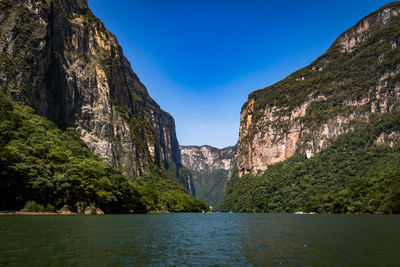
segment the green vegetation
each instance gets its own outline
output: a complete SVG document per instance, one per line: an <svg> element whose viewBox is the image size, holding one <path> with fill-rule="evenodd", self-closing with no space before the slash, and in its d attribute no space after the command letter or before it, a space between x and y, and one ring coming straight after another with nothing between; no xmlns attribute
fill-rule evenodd
<svg viewBox="0 0 400 267"><path fill-rule="evenodd" d="M400 147L399 140L395 140L393 147L375 142L381 133L390 134L394 132L400 132L400 111L377 116L373 116L368 123L359 122L354 132L340 136L326 149L308 159L303 155L296 155L285 161L272 165L262 175L256 176L233 177L228 183L221 209L225 211L254 212L294 212L298 211L326 213L400 213Z"/></svg>
<svg viewBox="0 0 400 267"><path fill-rule="evenodd" d="M90 25L94 25L100 28L101 29L105 29L104 24L93 14L91 10L88 9L85 14L82 15L82 19L85 21Z"/></svg>
<svg viewBox="0 0 400 267"><path fill-rule="evenodd" d="M326 213L400 213L400 140L397 136L400 131L400 108L398 99L400 48L398 44L400 33L400 16L393 16L383 23L382 11L389 7L400 6L400 2L394 2L367 16L368 24L364 20L340 36L324 54L308 66L292 74L278 83L250 94L249 99L254 100L254 110L249 133L240 139L239 150L242 155L248 151L248 144L253 141L254 134L270 127L279 132L279 137L285 137L289 130L295 123L299 123L301 127L296 153L293 157L268 167L266 171L255 176L249 175L239 178L237 174L228 183L221 209L225 211L264 212L294 212L298 211ZM320 134L321 125L335 121L340 116L351 121L342 125L342 129L352 131L331 141L330 146L308 160L305 155L305 149L313 138ZM279 118L271 122L261 122L265 109L272 106L277 108L275 114ZM289 119L295 108L309 102L304 116ZM393 133L393 142L379 145L376 141L382 133L388 136ZM344 51L343 41L345 36L347 40L355 39L358 43L349 51ZM379 115L371 112L373 107L383 108L386 113ZM363 25L365 32L359 30ZM276 143L280 140L271 140Z"/></svg>
<svg viewBox="0 0 400 267"><path fill-rule="evenodd" d="M51 122L35 114L31 108L8 100L4 95L0 93L0 210L19 210L25 206L25 210L41 211L60 208L67 205L71 211L83 210L87 207L98 207L107 213L146 212L200 211L209 209L206 204L186 194L182 186L177 184L166 178L167 174L160 170L156 173L144 175L133 182L128 180L119 170L112 168L91 152L83 143L76 132L70 128L65 131L61 131Z"/></svg>
<svg viewBox="0 0 400 267"><path fill-rule="evenodd" d="M138 190L141 196L142 203L145 203L146 209L152 212L164 212L173 211L177 212L186 211L208 211L209 207L202 201L198 200L187 194L182 186L167 179L163 180L154 175L143 175L134 181L134 185Z"/></svg>
<svg viewBox="0 0 400 267"><path fill-rule="evenodd" d="M391 92L400 81L400 74L395 74L382 81L382 77L389 72L395 73L400 61L400 46L392 47L392 43L400 37L400 16L392 16L387 24L383 25L377 30L373 31L369 37L350 52L344 52L340 36L327 51L308 66L297 71L280 81L266 88L255 91L249 95L249 99L254 100L254 108L252 124L246 137L242 137L238 150L243 153L255 134L263 129L255 127L264 115L266 107L277 107L278 111L273 114L280 119L265 123L264 128L271 126L280 131L282 137L287 134L292 124L292 120L285 119L296 108L307 102L311 101L307 108L305 116L295 119L303 124L304 128L308 128L313 132L330 119L334 119L339 115L347 117L352 113L360 117L371 110L371 102L378 106L383 101L378 95L376 86L381 85L380 92L381 96L387 93L388 102L395 108L399 106L395 99L395 95ZM351 34L354 29L350 29L346 34ZM354 101L359 105L348 105ZM299 143L307 141L302 138ZM400 5L399 1L392 5ZM246 108L247 102L242 108Z"/></svg>
<svg viewBox="0 0 400 267"><path fill-rule="evenodd" d="M22 211L27 212L55 212L54 206L50 204L49 203L46 207L42 205L37 203L34 201L28 201L25 205Z"/></svg>
<svg viewBox="0 0 400 267"><path fill-rule="evenodd" d="M370 96L370 92L375 89L380 77L388 70L395 70L400 60L400 45L392 49L392 42L400 37L400 16L393 16L388 23L377 30L365 41L358 46L350 53L341 53L342 46L337 41L329 48L327 52L308 66L292 74L281 81L266 88L255 91L249 95L249 99L255 99L254 109L255 121L262 115L263 109L268 105L281 108L282 115L287 114L310 98L310 95L317 96L322 95L329 99L329 104L320 102L318 109L314 105L314 113L309 112L321 122L333 117L340 113L344 113L348 111L344 101L349 100L359 100ZM395 75L388 80L387 90L393 88L396 82L400 82L400 75ZM397 1L389 5L400 5ZM375 100L375 96L371 94L371 100ZM306 117L307 121L315 118Z"/></svg>
<svg viewBox="0 0 400 267"><path fill-rule="evenodd" d="M229 176L229 171L221 169L217 169L209 172L204 173L192 171L193 175L197 177L197 184L195 181L196 197L203 200L208 204L213 207L214 210L218 210L218 208L222 199L226 182Z"/></svg>

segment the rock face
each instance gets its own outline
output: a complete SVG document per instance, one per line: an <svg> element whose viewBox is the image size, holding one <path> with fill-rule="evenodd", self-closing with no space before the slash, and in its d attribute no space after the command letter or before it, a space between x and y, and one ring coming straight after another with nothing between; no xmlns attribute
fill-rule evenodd
<svg viewBox="0 0 400 267"><path fill-rule="evenodd" d="M353 130L357 121L368 121L373 116L399 110L400 90L400 64L399 51L400 37L399 33L400 25L400 3L396 2L385 6L367 16L339 37L328 50L327 52L308 66L292 74L283 80L269 87L256 91L249 95L248 102L242 106L237 166L240 176L251 173L255 174L265 171L269 165L283 161L291 157L296 153L306 154L308 158L312 156L328 146L332 140L342 134ZM390 143L396 133L389 133L376 142L382 142L386 140Z"/></svg>
<svg viewBox="0 0 400 267"><path fill-rule="evenodd" d="M179 177L178 173L181 166L178 141L176 137L174 120L149 96L145 87L131 68L130 64L124 56L117 40L92 13L88 7L86 0L1 0L0 8L0 87L3 92L14 100L21 101L33 107L37 113L51 120L61 128L74 127L88 147L113 167L121 167L127 176L132 179L146 172L175 166L176 174L181 183L187 186L190 182L187 177Z"/></svg>
<svg viewBox="0 0 400 267"><path fill-rule="evenodd" d="M205 202L213 207L218 207L218 206L222 199L225 185L236 165L236 156L237 150L236 146L233 146L219 149L217 148L204 145L206 146L180 146L182 164L189 169L192 174L194 186L197 198L205 201Z"/></svg>

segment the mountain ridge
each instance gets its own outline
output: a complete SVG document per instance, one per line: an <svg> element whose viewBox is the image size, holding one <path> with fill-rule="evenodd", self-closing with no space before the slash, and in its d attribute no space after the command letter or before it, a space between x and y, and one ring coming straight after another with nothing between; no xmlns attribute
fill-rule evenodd
<svg viewBox="0 0 400 267"><path fill-rule="evenodd" d="M381 171L376 173L367 166L359 166L354 163L355 157L362 162L370 162L369 155L375 155L381 161L393 162L391 157L398 157L398 130L395 124L400 105L400 55L399 51L400 31L400 2L393 2L369 14L338 37L324 54L307 66L293 73L282 80L266 88L257 90L250 94L248 100L242 107L238 151L237 173L229 181L222 205L222 210L268 212L294 212L299 209L317 212L382 212L386 213L399 212L397 206L387 207L392 200L384 198L390 195L393 199L398 199L396 193L391 194L391 187L398 188L396 174L385 176L385 172L394 174L385 163L381 167L370 164ZM321 160L328 160L326 154L336 166L342 165L351 175L342 172L332 165L327 165ZM361 193L369 196L364 199L359 196L361 187L365 183L371 183L371 192L366 191ZM381 187L385 195L377 197L374 186ZM333 196L341 193L341 203L335 203ZM326 170L322 170L316 165L310 166L317 162L322 166L326 166ZM372 129L370 134L363 133L361 129ZM387 155L380 153L384 146L388 151ZM299 191L295 186L299 186L306 191ZM375 204L369 206L368 202L375 200ZM394 164L393 169L397 170L398 164ZM354 150L349 150L342 146L350 147ZM317 176L317 168L322 177ZM355 146L350 142L355 142L359 147ZM360 188L356 188L359 181Z"/></svg>
<svg viewBox="0 0 400 267"><path fill-rule="evenodd" d="M157 168L176 169L174 176L189 190L190 177L181 177L178 172L181 167L178 141L176 136L174 119L153 100L125 57L115 36L105 28L102 22L95 17L84 0L62 1L58 0L34 1L27 0L11 1L1 1L1 28L0 49L1 53L0 86L5 93L14 100L20 101L33 107L37 113L53 121L61 128L74 127L80 134L83 140L90 149L113 167L122 167L124 173L131 179Z"/></svg>
<svg viewBox="0 0 400 267"><path fill-rule="evenodd" d="M149 95L146 88L133 71L116 38L90 10L86 0L16 0L1 0L0 5L0 126L2 130L0 136L0 173L1 209L20 209L25 205L41 209L64 208L82 212L86 209L96 210L99 206L108 213L119 212L127 213L138 212L207 211L208 206L184 192L194 194L190 172L181 163L179 146L173 117L162 109Z"/></svg>
<svg viewBox="0 0 400 267"><path fill-rule="evenodd" d="M398 18L400 3L396 2L387 5L372 13L337 38L327 52L318 58L308 66L293 73L284 79L264 89L257 90L249 95L249 100L242 106L239 145L240 154L238 160L240 175L265 170L268 164L275 163L286 159L293 155L300 148L310 156L328 145L327 139L338 135L327 125L320 131L319 136L323 136L325 131L329 132L319 140L305 140L310 136L318 137L313 132L318 125L313 126L308 115L313 115L310 111L313 106L320 105L317 109L325 109L327 119L333 120L330 124L339 124L335 131L344 132L352 116L365 117L362 108L367 108L368 103L372 113L378 111L380 105L386 105L380 94L382 87L382 81L390 77L383 78L385 71L382 66L396 61L392 58L384 57L382 52L397 48L396 37L391 40L390 46L377 43L379 54L375 57L367 48L359 47L352 52L354 54L351 59L349 52L344 50L347 43L341 40L352 39L356 40L358 35L367 33L363 25L375 25L380 21L368 23L368 19L379 17L385 21L378 30L381 34L385 34L380 30L386 26L389 21L386 14L392 14L392 18ZM358 58L354 55L366 57L370 66L365 65L363 70L356 68ZM376 91L375 100L368 96L370 91ZM354 31L357 36L349 38L347 34ZM376 68L380 77L375 77L375 73L371 66ZM282 146L275 142L274 138L282 140ZM269 143L269 149L260 143ZM354 112L350 117L346 112ZM326 103L332 107L323 107ZM397 25L395 22L387 26ZM346 67L346 71L339 68ZM321 117L320 122L326 119ZM393 69L397 66L389 66ZM345 64L339 63L344 60ZM359 107L359 112L355 109ZM258 136L255 140L254 135Z"/></svg>
<svg viewBox="0 0 400 267"><path fill-rule="evenodd" d="M180 146L181 156L183 165L188 168L192 175L196 194L194 195L198 198L204 201L215 209L218 208L223 196L225 185L231 175L235 165L236 155L236 146L231 146L223 148L217 148L207 145L199 146L195 146Z"/></svg>

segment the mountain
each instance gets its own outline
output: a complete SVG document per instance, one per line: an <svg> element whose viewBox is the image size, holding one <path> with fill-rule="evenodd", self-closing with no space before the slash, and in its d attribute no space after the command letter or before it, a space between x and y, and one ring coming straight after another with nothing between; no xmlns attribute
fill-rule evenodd
<svg viewBox="0 0 400 267"><path fill-rule="evenodd" d="M382 212L386 213L399 212L400 194L399 180L400 174L399 133L400 67L400 2L394 2L383 7L367 16L341 35L337 39L327 51L308 66L290 75L281 81L266 88L251 93L242 108L238 152L237 175L229 182L223 205L223 210L258 211L273 212L305 210L320 212Z"/></svg>
<svg viewBox="0 0 400 267"><path fill-rule="evenodd" d="M178 141L176 137L174 120L149 96L145 87L131 68L117 40L92 13L85 0L61 1L1 1L1 28L0 47L1 55L0 86L5 93L14 100L20 101L34 108L37 113L49 119L62 129L72 127L76 129L87 146L96 154L113 167L120 166L128 177L134 178L152 169L154 165L168 168L172 165L181 166ZM183 184L188 188L188 181L180 177Z"/></svg>
<svg viewBox="0 0 400 267"><path fill-rule="evenodd" d="M179 146L176 136L174 119L157 104L149 95L146 89L132 69L117 40L92 13L88 7L86 0L40 0L36 1L26 0L0 0L0 90L11 100L12 105L26 105L32 107L35 113L51 121L61 130L74 129L87 148L112 167L119 168L130 181L149 175L163 177L181 183L188 193L195 193L190 191L191 177L181 164Z"/></svg>
<svg viewBox="0 0 400 267"><path fill-rule="evenodd" d="M232 173L232 171L235 166L235 158L237 150L235 146L228 147L220 149L205 145L203 146L180 146L182 164L190 170L193 178L193 182L196 194L194 195L199 199L204 200L207 204L215 208L218 208L223 196L225 185Z"/></svg>

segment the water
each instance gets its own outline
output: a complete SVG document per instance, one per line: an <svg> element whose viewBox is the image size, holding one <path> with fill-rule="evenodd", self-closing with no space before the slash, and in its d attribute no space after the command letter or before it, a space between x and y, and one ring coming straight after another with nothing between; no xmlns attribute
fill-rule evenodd
<svg viewBox="0 0 400 267"><path fill-rule="evenodd" d="M182 214L132 215L78 216L0 216L0 266L166 266L277 266L400 266L400 216L380 215L304 215L282 214L248 214L226 213L200 214Z"/></svg>

